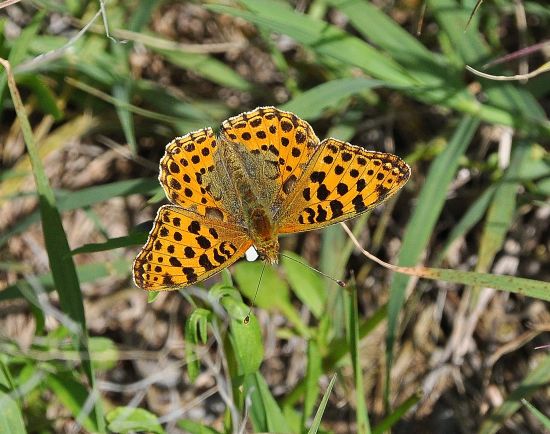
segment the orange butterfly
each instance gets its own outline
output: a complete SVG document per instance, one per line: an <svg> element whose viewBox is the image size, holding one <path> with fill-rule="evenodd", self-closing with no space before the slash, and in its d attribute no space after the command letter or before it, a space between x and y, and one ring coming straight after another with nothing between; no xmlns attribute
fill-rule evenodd
<svg viewBox="0 0 550 434"><path fill-rule="evenodd" d="M234 263L253 245L262 260L272 264L277 263L279 250L278 238L280 234L300 232L324 227L356 216L375 207L396 193L407 181L410 175L410 167L396 155L371 151L331 138L319 141L309 124L292 113L279 110L273 107L262 107L225 120L217 137L211 128L206 128L175 139L167 145L166 152L160 163L160 182L172 204L160 208L146 244L136 258L133 267L135 285L148 290L163 290L178 289L205 279Z"/></svg>

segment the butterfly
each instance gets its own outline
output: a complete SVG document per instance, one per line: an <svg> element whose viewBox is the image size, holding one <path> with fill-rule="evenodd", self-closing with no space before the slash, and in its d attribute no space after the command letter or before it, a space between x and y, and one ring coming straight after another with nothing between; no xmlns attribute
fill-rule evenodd
<svg viewBox="0 0 550 434"><path fill-rule="evenodd" d="M410 166L393 154L372 151L332 138L320 141L309 124L294 114L271 107L260 107L224 121L217 136L210 127L176 138L167 145L165 154L160 163L159 180L171 204L160 207L146 243L134 261L133 275L136 286L149 290L173 290L202 281L234 263L253 245L261 259L270 264L277 264L279 251L278 235L313 230L352 218L377 206L401 189L410 177Z"/></svg>

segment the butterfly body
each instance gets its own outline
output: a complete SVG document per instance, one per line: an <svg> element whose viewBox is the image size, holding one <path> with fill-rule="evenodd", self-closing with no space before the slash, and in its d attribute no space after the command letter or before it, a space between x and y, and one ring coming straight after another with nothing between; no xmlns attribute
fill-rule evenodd
<svg viewBox="0 0 550 434"><path fill-rule="evenodd" d="M180 288L207 278L239 259L249 247L254 246L263 260L272 264L277 263L279 248L278 235L316 229L351 218L371 209L398 191L410 177L410 167L395 155L371 151L334 139L319 141L309 124L293 114L270 107L261 107L223 122L220 134L216 137L210 127L176 139L169 144L162 159L159 180L172 204L160 208L148 241L134 262L134 281L140 288L156 290Z"/></svg>
<svg viewBox="0 0 550 434"><path fill-rule="evenodd" d="M278 172L277 166L261 157L258 153L253 153L241 144L228 141L223 138L219 139L220 145L214 153L214 168L205 179L209 186L208 190L219 191L218 195L214 196L226 210L230 210L234 223L242 228L254 245L261 258L272 264L277 263L278 255L278 248L277 229L273 222L274 212L277 208L275 204L277 186L275 180Z"/></svg>

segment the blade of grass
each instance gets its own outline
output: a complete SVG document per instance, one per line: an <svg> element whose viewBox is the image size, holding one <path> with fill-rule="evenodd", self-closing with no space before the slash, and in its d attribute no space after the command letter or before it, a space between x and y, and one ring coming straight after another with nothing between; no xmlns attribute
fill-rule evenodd
<svg viewBox="0 0 550 434"><path fill-rule="evenodd" d="M409 72L423 83L439 87L448 76L446 60L443 56L424 47L419 40L409 33L375 5L365 0L328 0L327 3L337 8L349 18L351 25L367 40L391 54L394 59L408 68Z"/></svg>
<svg viewBox="0 0 550 434"><path fill-rule="evenodd" d="M416 264L427 245L446 198L447 188L455 174L461 157L468 146L480 122L469 116L465 116L457 127L453 136L444 151L436 157L429 170L425 184L420 193L414 212L406 228L399 256L399 265L408 266ZM390 381L390 374L393 361L393 347L396 337L399 313L405 300L405 290L410 278L408 276L399 274L394 276L390 290L390 298L388 308L388 332L387 336L386 361L387 366L385 395L388 403Z"/></svg>
<svg viewBox="0 0 550 434"><path fill-rule="evenodd" d="M179 67L190 70L197 74L222 86L243 91L250 91L254 86L239 75L224 63L211 56L205 54L191 53L184 53L177 51L162 50L153 47L152 50L161 54L170 62Z"/></svg>
<svg viewBox="0 0 550 434"><path fill-rule="evenodd" d="M34 16L33 20L24 28L19 36L14 42L14 44L9 53L8 62L14 66L20 63L27 54L30 45L39 30L45 15L45 12L40 12ZM4 95L8 78L7 75L7 71L3 70L0 74L0 107L3 107ZM0 111L0 121L2 114Z"/></svg>
<svg viewBox="0 0 550 434"><path fill-rule="evenodd" d="M526 400L525 399L521 399L522 404L529 410L529 412L539 420L546 430L550 431L550 418L544 414L534 406Z"/></svg>
<svg viewBox="0 0 550 434"><path fill-rule="evenodd" d="M520 408L522 399L529 399L536 391L546 387L550 381L550 355L547 355L524 379L518 387L505 399L504 403L492 411L484 420L478 432L480 434L493 434L499 431L507 420Z"/></svg>
<svg viewBox="0 0 550 434"><path fill-rule="evenodd" d="M96 422L88 415L81 413L87 401L89 394L85 387L80 383L77 380L71 372L58 372L60 373L47 375L46 383L62 404L66 408L70 411L78 422L89 432L97 432L99 429Z"/></svg>
<svg viewBox="0 0 550 434"><path fill-rule="evenodd" d="M307 434L316 434L318 431L320 426L321 420L325 410L333 387L336 379L336 374L334 374L329 384L314 418L313 422Z"/></svg>
<svg viewBox="0 0 550 434"><path fill-rule="evenodd" d="M160 188L158 180L146 178L119 181L108 184L86 188L75 192L55 191L58 201L58 210L62 212L88 207L94 204L120 196L125 197L132 194L152 194ZM22 219L11 229L0 235L0 247L4 245L11 237L26 230L30 225L40 221L40 212L35 212Z"/></svg>
<svg viewBox="0 0 550 434"><path fill-rule="evenodd" d="M0 433L26 433L23 417L21 410L18 403L10 393L14 388L14 383L8 368L2 359L0 362Z"/></svg>
<svg viewBox="0 0 550 434"><path fill-rule="evenodd" d="M363 378L363 374L360 361L359 348L359 329L357 291L354 282L349 289L351 293L346 295L348 324L348 339L354 376L356 411L356 428L358 433L363 434L370 434L371 430L364 393Z"/></svg>
<svg viewBox="0 0 550 434"><path fill-rule="evenodd" d="M312 339L308 340L307 361L307 369L305 379L305 384L304 403L302 415L302 426L305 427L306 423L313 411L319 392L319 380L322 374L322 367L321 362L322 358L317 343Z"/></svg>
<svg viewBox="0 0 550 434"><path fill-rule="evenodd" d="M77 267L77 274L80 282L85 283L94 281L94 280L109 276L116 276L120 278L128 276L132 261L129 259L118 259L107 263L103 262L85 264ZM10 300L21 297L20 285L27 285L26 279L20 279L15 283L0 291L0 301ZM48 293L54 289L54 281L51 273L46 273L38 277L38 282Z"/></svg>
<svg viewBox="0 0 550 434"><path fill-rule="evenodd" d="M58 209L53 191L47 178L35 144L33 133L11 71L10 63L3 59L0 60L8 76L8 84L14 105L24 138L25 143L31 162L37 190L39 195L39 206L41 211L44 239L49 261L62 309L69 317L80 325L80 334L73 336L74 343L82 353L82 363L91 389L95 388L95 377L90 355L87 348L87 330L83 303L78 278ZM94 421L99 431L104 432L105 429L101 405L97 402L94 406Z"/></svg>
<svg viewBox="0 0 550 434"><path fill-rule="evenodd" d="M290 36L298 42L308 47L318 54L336 60L343 66L357 67L373 77L382 81L389 87L402 89L413 97L424 102L446 106L491 122L512 126L531 132L534 129L550 138L550 122L543 116L539 103L525 91L512 91L511 95L517 100L516 96L521 93L521 110L515 114L508 111L510 103L505 103L505 98L492 104L481 104L468 90L462 78L463 70L446 66L444 80L434 77L440 85L421 81L421 74L415 74L408 64L399 65L390 55L394 53L383 53L356 37L336 27L308 16L300 14L283 4L266 0L240 0L239 2L247 7L248 11L222 5L209 5L208 8L216 12L225 13L243 18L265 29ZM422 74L430 74L429 67ZM509 89L501 93L504 97Z"/></svg>
<svg viewBox="0 0 550 434"><path fill-rule="evenodd" d="M346 78L334 80L319 85L300 94L280 107L280 108L297 114L304 119L313 120L321 117L324 110L330 107L337 106L339 102L351 96L367 90L382 86L384 83L380 81L360 77L358 78Z"/></svg>
<svg viewBox="0 0 550 434"><path fill-rule="evenodd" d="M143 245L147 241L148 232L135 232L126 236L108 239L108 240L102 243L90 243L75 249L70 252L74 255L85 253L93 253L98 252L139 245Z"/></svg>
<svg viewBox="0 0 550 434"><path fill-rule="evenodd" d="M406 71L393 61L359 39L329 24L295 12L286 5L268 0L239 0L249 11L221 5L209 5L208 8L216 12L225 13L243 18L260 26L289 36L319 53L343 62L343 64L356 66L389 84L397 86L404 86L411 85L414 81Z"/></svg>
<svg viewBox="0 0 550 434"><path fill-rule="evenodd" d="M388 269L406 276L414 276L434 280L440 280L467 285L483 287L487 287L519 294L543 300L550 301L550 283L542 281L504 275L498 275L485 273L462 271L447 269L431 268L419 266L415 267L402 267L393 265L385 262L363 249L348 227L341 223L350 238L353 239L355 245L362 253L370 259Z"/></svg>
<svg viewBox="0 0 550 434"><path fill-rule="evenodd" d="M454 225L445 243L438 253L433 262L433 266L438 266L443 260L448 250L455 240L463 236L482 219L493 198L496 187L495 185L490 185L468 209L457 224Z"/></svg>
<svg viewBox="0 0 550 434"><path fill-rule="evenodd" d="M391 414L386 417L373 429L372 434L382 434L389 431L395 424L403 419L407 412L417 404L423 397L419 394L414 394L408 398L394 410Z"/></svg>

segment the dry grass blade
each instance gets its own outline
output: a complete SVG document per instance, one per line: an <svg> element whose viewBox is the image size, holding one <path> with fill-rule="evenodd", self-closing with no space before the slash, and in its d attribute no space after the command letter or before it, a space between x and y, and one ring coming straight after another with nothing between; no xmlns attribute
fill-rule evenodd
<svg viewBox="0 0 550 434"><path fill-rule="evenodd" d="M543 73L550 71L550 62L547 62L535 70L529 73L525 74L521 74L510 76L493 75L481 72L468 65L465 66L466 69L474 74L479 76L485 78L497 81L516 81L529 79L537 76Z"/></svg>

